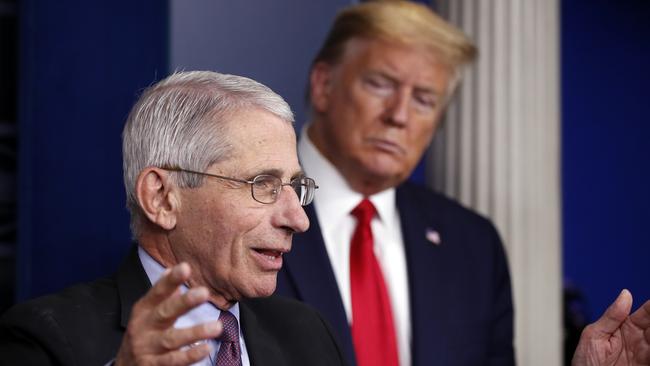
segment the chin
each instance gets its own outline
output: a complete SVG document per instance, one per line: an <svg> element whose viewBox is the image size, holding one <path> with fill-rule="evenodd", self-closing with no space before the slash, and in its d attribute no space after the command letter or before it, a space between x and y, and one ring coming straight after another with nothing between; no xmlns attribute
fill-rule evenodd
<svg viewBox="0 0 650 366"><path fill-rule="evenodd" d="M393 167L389 167L378 165L371 167L367 167L366 172L366 176L372 177L372 180L379 182L387 182L400 181L401 183L403 177L408 177L408 174L404 174L403 169L396 169Z"/></svg>
<svg viewBox="0 0 650 366"><path fill-rule="evenodd" d="M251 296L245 296L248 298L262 298L272 296L275 291L275 286L273 289L267 290L269 289L261 290L257 289L251 293Z"/></svg>
<svg viewBox="0 0 650 366"><path fill-rule="evenodd" d="M273 280L271 281L265 279L260 281L251 289L245 295L245 297L250 298L269 297L275 292L276 288L276 282L277 278L274 276Z"/></svg>
<svg viewBox="0 0 650 366"><path fill-rule="evenodd" d="M394 156L385 154L374 154L360 163L363 169L372 174L379 177L393 177L399 175L403 175L404 171L408 170L406 166L406 162Z"/></svg>

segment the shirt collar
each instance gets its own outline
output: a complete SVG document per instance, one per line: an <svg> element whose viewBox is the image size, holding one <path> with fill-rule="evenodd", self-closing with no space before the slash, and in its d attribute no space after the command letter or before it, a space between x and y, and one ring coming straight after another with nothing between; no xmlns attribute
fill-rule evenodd
<svg viewBox="0 0 650 366"><path fill-rule="evenodd" d="M182 316L178 318L175 324L175 328L183 328L218 319L222 311L208 301L194 308ZM140 245L138 251L139 258L152 285L156 283L163 275L165 268L145 251ZM239 309L238 302L227 310L232 313L240 325ZM181 292L184 293L189 289L184 283L181 287Z"/></svg>

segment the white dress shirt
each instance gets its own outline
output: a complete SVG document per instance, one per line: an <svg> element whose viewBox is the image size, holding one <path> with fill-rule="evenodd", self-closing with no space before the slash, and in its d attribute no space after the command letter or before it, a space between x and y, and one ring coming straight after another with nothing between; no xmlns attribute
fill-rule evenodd
<svg viewBox="0 0 650 366"><path fill-rule="evenodd" d="M352 314L349 257L352 236L356 226L356 220L350 213L365 196L352 190L339 172L328 160L324 158L310 140L306 132L309 126L304 126L298 146L300 161L306 175L314 179L319 187L314 199L314 205L328 255L332 266L349 323L352 324ZM379 213L371 222L371 226L374 240L374 252L383 273L390 299L398 346L400 365L405 366L410 365L411 355L411 335L409 297L406 261L399 215L396 206L395 189L392 188L368 197Z"/></svg>
<svg viewBox="0 0 650 366"><path fill-rule="evenodd" d="M187 313L178 318L174 325L175 328L185 328L216 320L219 318L221 311L217 307L210 303L206 302L191 310ZM161 278L165 268L148 254L143 248L138 247L138 255L148 277L153 285ZM238 302L228 310L236 317L239 327L239 336L242 366L250 366L250 362L242 334ZM214 339L205 340L211 347L212 351L210 355L204 359L198 362L193 364L193 366L211 366L215 365L217 354L221 343ZM184 284L181 288L182 293L185 293L188 289Z"/></svg>

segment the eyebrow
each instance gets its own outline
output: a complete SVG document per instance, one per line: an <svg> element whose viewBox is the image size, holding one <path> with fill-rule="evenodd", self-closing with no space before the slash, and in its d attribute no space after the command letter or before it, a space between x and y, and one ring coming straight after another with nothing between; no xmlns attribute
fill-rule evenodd
<svg viewBox="0 0 650 366"><path fill-rule="evenodd" d="M283 170L274 168L269 168L271 169L265 169L251 174L251 179L256 176L261 175L270 175L275 176L279 178L283 176ZM292 179L305 176L305 174L303 170L298 170L298 171L292 174L291 179Z"/></svg>
<svg viewBox="0 0 650 366"><path fill-rule="evenodd" d="M395 84L399 84L399 80L395 77L388 73L382 70L370 69L368 69L366 75L373 77L380 77L386 79L391 82Z"/></svg>
<svg viewBox="0 0 650 366"><path fill-rule="evenodd" d="M421 92L433 95L433 96L437 97L441 95L441 93L437 92L435 89L426 87L420 87L416 86L414 89L415 92Z"/></svg>
<svg viewBox="0 0 650 366"><path fill-rule="evenodd" d="M375 75L387 79L391 82L395 84L401 84L401 81L396 77L392 75L387 71L374 69L369 69L368 72L369 75ZM437 97L442 94L431 87L414 85L414 91L419 92L423 92L431 94Z"/></svg>

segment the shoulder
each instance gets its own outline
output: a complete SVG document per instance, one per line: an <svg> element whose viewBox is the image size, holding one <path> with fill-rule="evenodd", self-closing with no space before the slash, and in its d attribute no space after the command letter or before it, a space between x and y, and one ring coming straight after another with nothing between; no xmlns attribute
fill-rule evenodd
<svg viewBox="0 0 650 366"><path fill-rule="evenodd" d="M446 269L446 277L451 279L451 272L468 283L482 283L484 288L487 282L499 287L508 277L507 259L504 245L496 228L489 219L451 199L424 187L408 183L399 187L397 193L397 203L410 266L419 265L425 269L436 266L442 266L442 262L450 264ZM431 245L428 235L435 231L438 245Z"/></svg>
<svg viewBox="0 0 650 366"><path fill-rule="evenodd" d="M109 278L105 278L91 282L74 285L56 293L36 298L17 305L10 309L5 315L3 319L14 317L18 319L25 315L29 315L41 317L46 316L56 316L63 320L66 317L77 320L81 314L97 312L97 310L115 308L118 302L117 287L116 289L115 281Z"/></svg>
<svg viewBox="0 0 650 366"><path fill-rule="evenodd" d="M273 327L275 325L299 331L308 328L327 331L325 322L319 313L312 307L296 300L281 296L276 295L265 298L248 299L243 303L247 306L254 312L257 319L260 322Z"/></svg>
<svg viewBox="0 0 650 366"><path fill-rule="evenodd" d="M110 308L118 303L117 291L115 283L112 279L106 278L87 283L78 284L67 288L57 293L36 298L14 306L2 317L3 321L19 321L26 316L35 317L39 318L49 316L56 316L62 319L67 317L78 319L78 315L82 312L94 311L103 308Z"/></svg>
<svg viewBox="0 0 650 366"><path fill-rule="evenodd" d="M406 182L397 188L397 206L401 213L404 210L417 210L420 215L424 216L426 220L439 224L447 228L461 227L465 230L470 229L473 231L478 231L480 235L498 236L496 229L492 222L487 218L474 210L465 206L458 201L424 186L410 182Z"/></svg>
<svg viewBox="0 0 650 366"><path fill-rule="evenodd" d="M289 365L340 365L344 364L342 353L328 323L313 307L289 298L275 295L267 298L247 299L242 302L242 323L250 322L251 319L245 319L247 309L254 319L254 329L249 328L243 331L252 331L256 334L262 335L276 344L272 345L279 350L283 358L282 364Z"/></svg>
<svg viewBox="0 0 650 366"><path fill-rule="evenodd" d="M0 348L5 353L21 357L25 351L29 351L29 357L35 357L39 354L45 354L63 364L74 364L83 359L81 352L85 352L90 339L105 341L107 345L115 342L114 338L106 335L113 332L119 339L119 300L114 280L103 279L73 286L58 293L41 297L16 305L8 310L0 319ZM95 348L90 352L97 352L99 357L102 353L100 349Z"/></svg>

